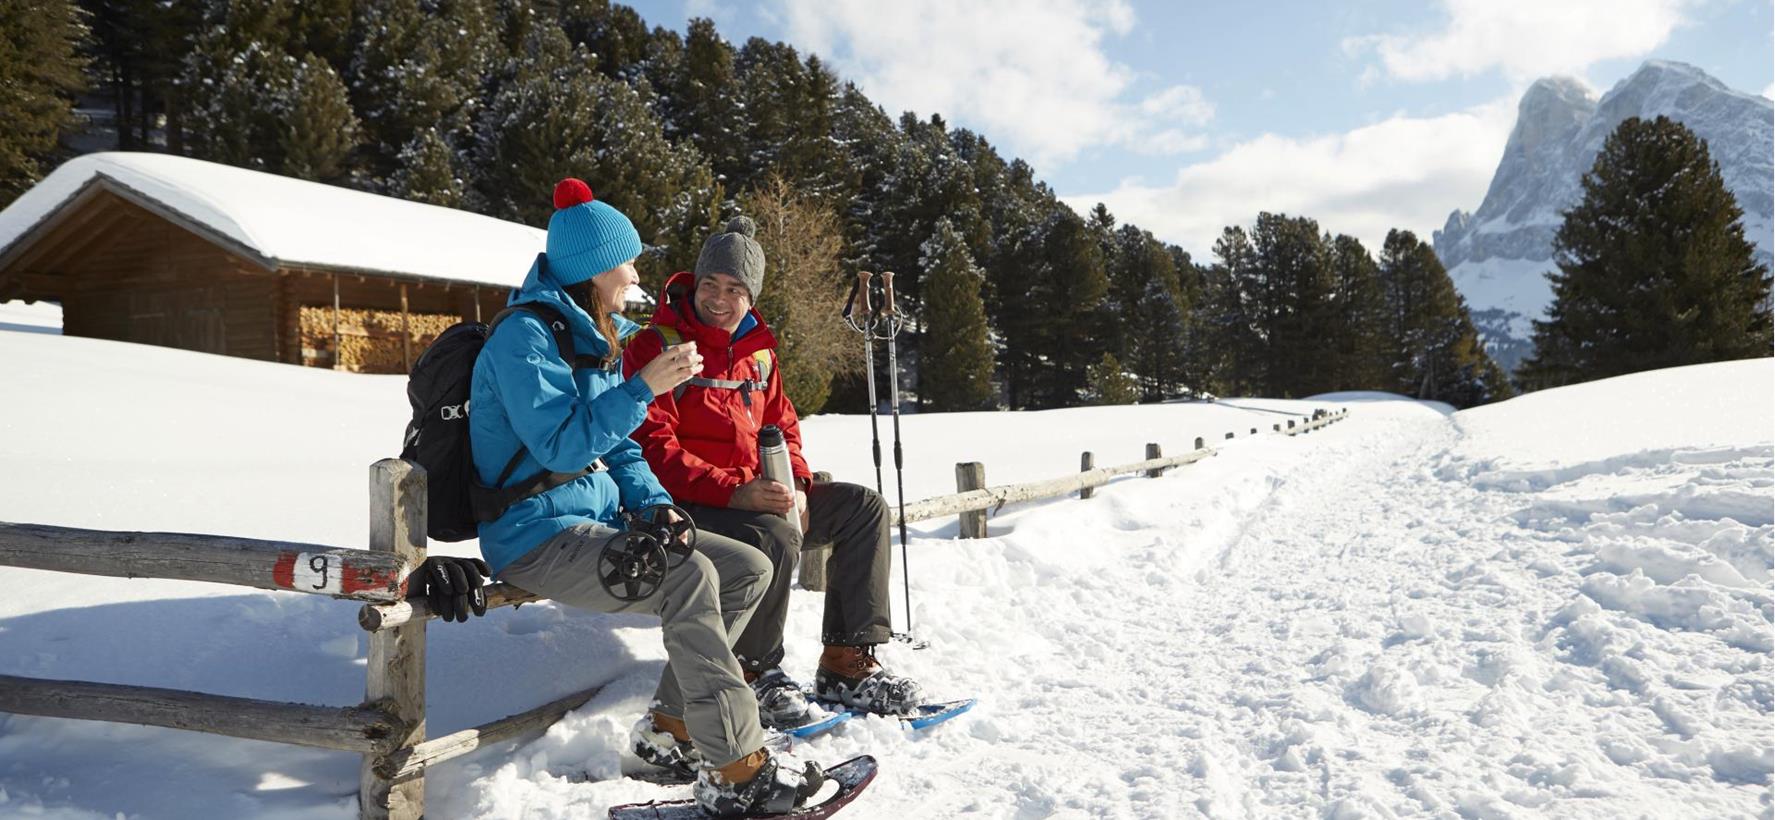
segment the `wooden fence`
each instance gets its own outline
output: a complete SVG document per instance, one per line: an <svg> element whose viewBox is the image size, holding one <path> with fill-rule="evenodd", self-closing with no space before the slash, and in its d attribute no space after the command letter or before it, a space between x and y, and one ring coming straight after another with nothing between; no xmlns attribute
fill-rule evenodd
<svg viewBox="0 0 1775 820"><path fill-rule="evenodd" d="M413 820L424 814L425 767L547 727L597 694L599 686L493 722L435 739L425 737L425 624L434 617L424 598L406 598L407 578L426 558L426 498L424 470L406 461L387 458L370 466L368 550L199 534L118 532L0 522L0 565L92 575L190 580L321 595L360 602L359 624L370 633L365 698L359 705L340 707L280 702L157 688L0 675L0 713L144 724L351 752L361 754L359 817ZM1119 476L1140 472L1152 478L1214 454L1200 437L1189 452L1167 457L1149 443L1144 461L1095 469L1091 452L1083 454L1081 473L1057 479L996 487L985 487L983 464L957 464L958 493L905 505L907 522L960 514L962 538L984 537L987 512L1014 502L1089 493ZM1295 436L1344 419L1345 410L1274 424L1273 431ZM537 595L497 582L487 587L489 609L539 600ZM824 590L826 550L814 549L803 561L802 581L809 589Z"/></svg>

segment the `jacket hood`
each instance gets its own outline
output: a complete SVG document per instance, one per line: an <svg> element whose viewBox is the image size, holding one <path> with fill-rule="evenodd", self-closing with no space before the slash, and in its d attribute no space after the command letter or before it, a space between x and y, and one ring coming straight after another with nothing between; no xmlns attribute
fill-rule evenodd
<svg viewBox="0 0 1775 820"><path fill-rule="evenodd" d="M609 352L608 343L598 331L593 318L568 295L563 285L549 272L546 254L538 253L523 282L508 298L508 305L532 302L545 302L557 308L566 318L572 330L576 354L602 357ZM611 312L611 317L615 324L619 337L627 337L638 329L637 325L619 313Z"/></svg>
<svg viewBox="0 0 1775 820"><path fill-rule="evenodd" d="M675 328L686 339L724 347L730 344L738 351L742 348L747 352L758 349L775 349L777 344L774 334L755 307L748 309L748 317L754 326L737 341L732 340L727 332L702 322L694 310L693 297L696 276L691 272L678 272L668 279L652 319L652 324Z"/></svg>

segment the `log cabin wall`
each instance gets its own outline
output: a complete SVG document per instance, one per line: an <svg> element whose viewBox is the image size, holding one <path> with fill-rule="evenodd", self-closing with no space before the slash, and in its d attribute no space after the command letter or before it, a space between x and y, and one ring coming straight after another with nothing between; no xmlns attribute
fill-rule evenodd
<svg viewBox="0 0 1775 820"><path fill-rule="evenodd" d="M55 298L63 302L64 334L157 345L271 361L279 360L276 332L277 275L131 203L107 194L84 206L95 212L89 220L66 220L41 240L46 254L33 253L30 283L49 293L26 293L34 298Z"/></svg>

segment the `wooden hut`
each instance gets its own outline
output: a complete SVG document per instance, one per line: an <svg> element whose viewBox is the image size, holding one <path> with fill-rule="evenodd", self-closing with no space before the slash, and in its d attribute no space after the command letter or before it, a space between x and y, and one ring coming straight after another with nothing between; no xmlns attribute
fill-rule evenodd
<svg viewBox="0 0 1775 820"><path fill-rule="evenodd" d="M545 231L480 215L170 155L110 152L81 156L63 165L0 213L0 300L53 300L63 305L63 333L289 363L370 372L403 373L436 334L457 321L492 318L544 246Z"/></svg>

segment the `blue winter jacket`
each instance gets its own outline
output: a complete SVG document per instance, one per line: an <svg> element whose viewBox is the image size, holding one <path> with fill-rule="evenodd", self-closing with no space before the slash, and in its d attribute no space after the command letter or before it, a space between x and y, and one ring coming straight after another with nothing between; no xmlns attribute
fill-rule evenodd
<svg viewBox="0 0 1775 820"><path fill-rule="evenodd" d="M645 462L640 447L628 436L643 420L654 395L639 375L623 381L620 369L587 368L575 371L558 350L553 334L535 314L519 312L503 320L488 339L474 366L469 419L473 459L481 484L491 487L521 443L529 451L503 486L511 486L543 470L575 473L601 457L609 471L593 473L514 504L497 520L479 525L481 551L495 574L560 531L592 520L620 530L619 512L671 501ZM522 285L511 296L507 303L546 302L567 317L578 356L602 357L609 349L590 316L569 298L559 283L548 273L545 256L539 254ZM620 335L628 336L637 326L613 314Z"/></svg>

